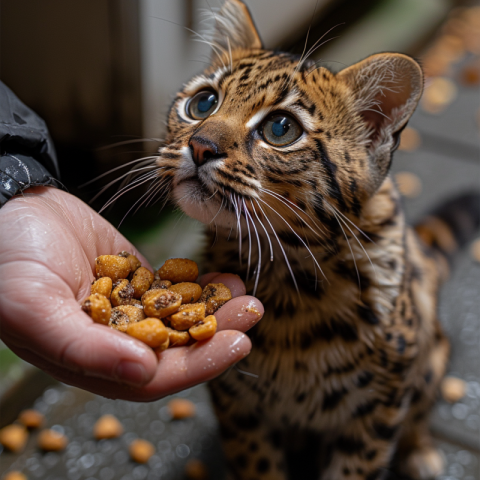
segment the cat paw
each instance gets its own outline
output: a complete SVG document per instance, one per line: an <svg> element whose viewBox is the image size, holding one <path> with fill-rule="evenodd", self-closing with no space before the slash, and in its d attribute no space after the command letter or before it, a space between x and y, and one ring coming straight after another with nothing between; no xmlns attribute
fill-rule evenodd
<svg viewBox="0 0 480 480"><path fill-rule="evenodd" d="M402 473L415 480L431 480L442 474L444 467L444 461L442 456L436 449L429 447L430 448L419 449L412 452L406 459L402 467Z"/></svg>

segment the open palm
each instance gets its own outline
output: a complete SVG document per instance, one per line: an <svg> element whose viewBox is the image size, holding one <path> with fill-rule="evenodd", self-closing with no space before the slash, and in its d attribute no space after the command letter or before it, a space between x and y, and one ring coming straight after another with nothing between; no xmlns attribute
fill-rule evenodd
<svg viewBox="0 0 480 480"><path fill-rule="evenodd" d="M149 264L124 237L109 223L76 197L52 188L35 188L7 203L0 211L0 337L18 356L42 369L61 381L108 397L142 401L153 400L213 378L248 354L251 348L250 340L242 333L255 324L263 315L263 307L257 299L245 295L245 287L238 277L228 274L207 274L202 283L213 280L222 282L231 288L234 298L216 313L219 330L212 339L191 346L169 349L158 356L148 347L125 334L95 323L81 309L80 304L89 294L93 276L95 257L105 254L114 254L123 250L134 253L144 266Z"/></svg>

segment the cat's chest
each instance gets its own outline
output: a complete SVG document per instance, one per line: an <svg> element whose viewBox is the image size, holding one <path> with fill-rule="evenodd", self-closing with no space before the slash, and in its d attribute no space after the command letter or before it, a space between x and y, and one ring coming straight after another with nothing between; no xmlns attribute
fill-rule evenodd
<svg viewBox="0 0 480 480"><path fill-rule="evenodd" d="M266 308L266 317L249 333L254 347L250 355L222 380L232 386L234 390L242 392L243 404L261 408L262 414L273 422L287 423L291 426L306 427L313 424L320 428L328 428L345 421L359 404L367 402L371 396L373 383L371 350L361 338L365 333L344 323L339 326L322 319L322 308L313 309L313 304L299 309L289 319L286 313L280 318L275 316L275 308Z"/></svg>

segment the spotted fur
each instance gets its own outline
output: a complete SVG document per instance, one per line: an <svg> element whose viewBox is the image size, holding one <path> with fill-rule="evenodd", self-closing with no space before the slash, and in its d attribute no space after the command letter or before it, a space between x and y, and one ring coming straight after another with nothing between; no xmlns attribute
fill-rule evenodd
<svg viewBox="0 0 480 480"><path fill-rule="evenodd" d="M181 210L209 226L208 266L217 271L237 272L265 305L265 318L249 332L253 345L251 354L232 370L209 384L220 422L231 479L280 480L288 478L287 455L313 434L320 440L317 451L319 476L322 480L381 480L394 465L417 480L431 478L441 470L441 459L432 446L426 419L445 369L449 348L435 313L440 279L438 258L406 224L398 193L388 173L399 135L414 110L423 89L422 71L414 60L402 54L377 54L336 74L291 54L264 50L247 9L239 0L228 0L216 19L211 66L184 86L175 99L168 118L168 136L157 160L163 184ZM265 121L272 112L285 112L297 120L303 131L299 139L283 148L270 145L261 132ZM188 113L190 99L203 89L218 94L217 108L204 120L193 120ZM433 243L431 230L427 224L418 228Z"/></svg>

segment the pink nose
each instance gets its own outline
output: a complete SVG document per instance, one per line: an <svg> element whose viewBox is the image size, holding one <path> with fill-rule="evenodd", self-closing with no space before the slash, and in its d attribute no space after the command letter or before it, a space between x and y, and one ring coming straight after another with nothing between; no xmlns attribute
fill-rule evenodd
<svg viewBox="0 0 480 480"><path fill-rule="evenodd" d="M189 145L192 155L193 160L197 166L201 166L209 160L218 156L218 149L216 145L211 141L201 137L194 136L189 140Z"/></svg>

